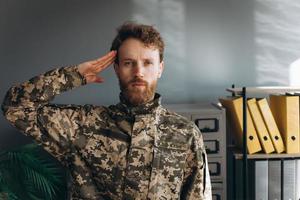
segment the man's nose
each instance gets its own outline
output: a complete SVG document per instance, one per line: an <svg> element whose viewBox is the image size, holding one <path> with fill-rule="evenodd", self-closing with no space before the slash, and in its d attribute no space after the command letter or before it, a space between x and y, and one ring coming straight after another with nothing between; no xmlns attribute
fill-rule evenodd
<svg viewBox="0 0 300 200"><path fill-rule="evenodd" d="M134 75L139 77L143 77L144 75L143 64L138 62L135 66L133 70L134 70Z"/></svg>

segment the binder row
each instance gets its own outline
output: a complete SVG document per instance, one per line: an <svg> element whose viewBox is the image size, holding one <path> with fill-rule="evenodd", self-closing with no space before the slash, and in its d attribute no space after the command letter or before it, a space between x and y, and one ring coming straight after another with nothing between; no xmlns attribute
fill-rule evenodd
<svg viewBox="0 0 300 200"><path fill-rule="evenodd" d="M251 174L250 179L250 183L249 187L250 191L249 195L249 199L258 200L265 200L270 199L275 200L279 200L283 199L292 200L300 199L300 159L292 159L290 160L252 160L249 164L249 174ZM236 195L237 199L242 199L242 195L241 190L236 190L237 194ZM241 182L242 176L236 174L237 182Z"/></svg>
<svg viewBox="0 0 300 200"><path fill-rule="evenodd" d="M247 150L250 155L259 152L263 152L267 154L275 152L278 153L300 153L300 142L299 138L300 136L299 123L300 125L299 116L299 96L293 95L270 95L269 102L264 98L257 99L253 98L247 100ZM227 111L227 118L230 126L235 136L235 142L238 147L242 148L243 134L243 101L242 97L232 97L228 98L224 98L218 99L222 105Z"/></svg>

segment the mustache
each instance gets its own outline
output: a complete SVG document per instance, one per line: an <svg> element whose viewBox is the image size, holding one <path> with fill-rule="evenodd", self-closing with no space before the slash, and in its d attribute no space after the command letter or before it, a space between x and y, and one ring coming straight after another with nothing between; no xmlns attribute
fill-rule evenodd
<svg viewBox="0 0 300 200"><path fill-rule="evenodd" d="M140 78L136 78L132 79L130 82L129 80L129 84L132 83L142 83L146 85L147 85L147 82L144 80Z"/></svg>

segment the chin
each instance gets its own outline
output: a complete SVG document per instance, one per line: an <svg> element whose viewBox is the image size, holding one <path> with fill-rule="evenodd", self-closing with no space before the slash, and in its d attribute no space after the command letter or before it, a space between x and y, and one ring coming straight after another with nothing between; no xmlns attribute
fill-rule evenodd
<svg viewBox="0 0 300 200"><path fill-rule="evenodd" d="M144 86L135 86L124 84L121 83L123 82L120 82L121 90L125 97L131 104L135 106L139 105L144 104L152 100L153 100L156 88L156 82L152 84Z"/></svg>
<svg viewBox="0 0 300 200"><path fill-rule="evenodd" d="M140 91L134 90L136 91L129 92L127 95L127 97L130 103L134 105L140 105L146 103L150 100L148 96L149 95L146 95L144 90L138 90Z"/></svg>

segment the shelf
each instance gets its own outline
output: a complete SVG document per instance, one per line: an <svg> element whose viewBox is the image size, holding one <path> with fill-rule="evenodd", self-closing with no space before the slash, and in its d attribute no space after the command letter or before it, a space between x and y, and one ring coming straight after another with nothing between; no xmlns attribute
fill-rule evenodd
<svg viewBox="0 0 300 200"><path fill-rule="evenodd" d="M284 154L286 153L280 154L267 154L260 153L256 154L247 154L247 158L248 160L255 159L255 160L262 159L281 159L292 158L290 159L296 158L300 158L300 153L290 154ZM243 153L234 153L235 160L236 159L243 159Z"/></svg>
<svg viewBox="0 0 300 200"><path fill-rule="evenodd" d="M248 194L249 191L248 184L249 179L248 174L248 161L253 160L259 160L278 159L282 160L287 159L291 159L300 158L300 153L290 154L282 153L284 154L279 154L275 153L271 154L260 153L252 154L247 154L247 140L246 142L247 134L247 125L246 121L247 117L247 96L250 94L262 95L277 94L284 94L288 93L293 94L300 96L300 86L275 86L253 87L243 87L237 88L232 85L232 88L227 88L226 91L231 92L232 96L241 96L243 100L243 105L242 103L243 108L242 112L243 120L243 147L242 151L240 150L236 150L232 151L234 160L242 160L242 164L243 183L242 187L243 191L243 199L247 200L249 199ZM235 185L234 189L237 186ZM234 192L235 195L235 189Z"/></svg>
<svg viewBox="0 0 300 200"><path fill-rule="evenodd" d="M265 87L246 87L246 92L261 94L281 93L292 92L300 92L300 86L294 87L287 86L285 87L267 86ZM228 88L225 90L233 93L237 95L242 95L242 92L243 88Z"/></svg>

